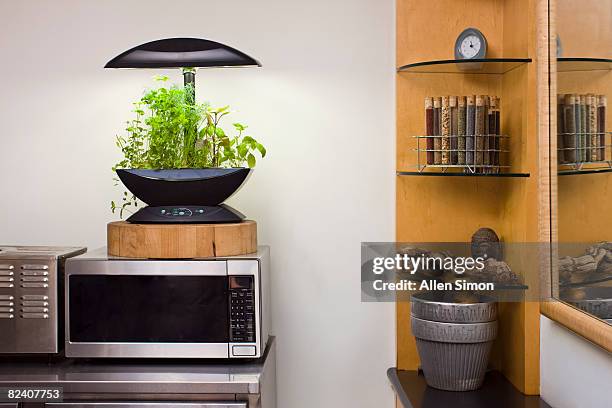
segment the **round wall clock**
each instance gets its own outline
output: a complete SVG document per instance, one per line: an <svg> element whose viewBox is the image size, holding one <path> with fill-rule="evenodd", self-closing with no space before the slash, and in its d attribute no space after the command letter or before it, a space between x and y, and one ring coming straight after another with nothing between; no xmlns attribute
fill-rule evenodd
<svg viewBox="0 0 612 408"><path fill-rule="evenodd" d="M467 28L459 35L456 41L454 53L456 59L482 59L486 58L487 46L487 42L485 37L478 29L472 28Z"/></svg>

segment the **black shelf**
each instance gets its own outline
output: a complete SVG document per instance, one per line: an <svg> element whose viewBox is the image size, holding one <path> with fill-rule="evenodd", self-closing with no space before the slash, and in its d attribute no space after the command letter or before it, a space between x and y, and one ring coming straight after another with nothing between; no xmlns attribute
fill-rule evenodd
<svg viewBox="0 0 612 408"><path fill-rule="evenodd" d="M495 283L495 290L528 290L529 286L528 285L520 284L511 285L499 284Z"/></svg>
<svg viewBox="0 0 612 408"><path fill-rule="evenodd" d="M607 168L603 169L593 169L571 170L562 170L558 172L558 176L578 175L583 174L589 174L608 173L612 172L612 168Z"/></svg>
<svg viewBox="0 0 612 408"><path fill-rule="evenodd" d="M404 408L438 408L442 407L465 408L552 408L538 396L528 396L521 393L498 371L491 371L486 374L484 384L479 390L462 392L443 391L427 386L423 375L416 371L399 370L394 367L387 370L387 375L397 396Z"/></svg>
<svg viewBox="0 0 612 408"><path fill-rule="evenodd" d="M432 171L396 171L397 176L432 176L455 177L479 177L502 178L523 178L530 177L530 173L495 173L491 174L473 173L452 172Z"/></svg>
<svg viewBox="0 0 612 408"><path fill-rule="evenodd" d="M565 288L574 288L592 285L612 281L612 276L602 276L602 277L586 281L578 282L561 282L560 281L559 286Z"/></svg>
<svg viewBox="0 0 612 408"><path fill-rule="evenodd" d="M503 74L525 64L532 62L531 58L488 58L484 59L458 60L440 60L426 61L404 65L398 68L396 72L417 73L437 73L484 74Z"/></svg>
<svg viewBox="0 0 612 408"><path fill-rule="evenodd" d="M601 71L612 70L612 59L598 58L571 58L561 57L557 59L557 72L568 72L591 71Z"/></svg>

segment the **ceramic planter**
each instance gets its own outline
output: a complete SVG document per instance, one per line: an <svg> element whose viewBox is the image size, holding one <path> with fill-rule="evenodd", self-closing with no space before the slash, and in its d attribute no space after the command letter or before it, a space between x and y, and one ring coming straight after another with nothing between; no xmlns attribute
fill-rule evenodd
<svg viewBox="0 0 612 408"><path fill-rule="evenodd" d="M435 292L412 295L411 300L411 324L412 332L415 337L422 368L427 384L435 388L452 391L467 391L479 388L483 382L493 341L497 335L497 304L488 298L477 295L472 303L462 303L444 302L444 293Z"/></svg>
<svg viewBox="0 0 612 408"><path fill-rule="evenodd" d="M159 170L137 169L118 169L117 174L127 189L139 199L150 206L191 205L214 206L222 203L235 193L244 183L253 170L248 168L208 168L204 169L173 169Z"/></svg>

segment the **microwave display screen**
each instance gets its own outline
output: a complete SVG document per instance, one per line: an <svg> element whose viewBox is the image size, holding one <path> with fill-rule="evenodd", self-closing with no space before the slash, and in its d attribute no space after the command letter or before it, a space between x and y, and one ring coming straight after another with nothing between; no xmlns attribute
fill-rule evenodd
<svg viewBox="0 0 612 408"><path fill-rule="evenodd" d="M200 343L223 343L229 341L228 326L229 322L228 278L223 276L164 276L142 275L71 275L69 279L70 342L111 342L126 343L135 342Z"/></svg>
<svg viewBox="0 0 612 408"><path fill-rule="evenodd" d="M234 276L230 277L230 289L252 289L253 283L253 279L252 277L242 276Z"/></svg>

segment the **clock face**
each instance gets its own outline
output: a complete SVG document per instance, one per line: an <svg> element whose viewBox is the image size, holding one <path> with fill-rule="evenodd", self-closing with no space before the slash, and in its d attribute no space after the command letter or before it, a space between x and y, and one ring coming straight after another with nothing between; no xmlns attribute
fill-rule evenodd
<svg viewBox="0 0 612 408"><path fill-rule="evenodd" d="M487 41L483 34L477 28L467 28L456 38L454 54L456 59L481 59L486 58L487 48Z"/></svg>
<svg viewBox="0 0 612 408"><path fill-rule="evenodd" d="M464 59L471 59L476 57L480 51L482 44L480 38L475 35L468 35L461 41L460 48L460 52Z"/></svg>

